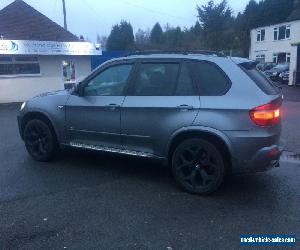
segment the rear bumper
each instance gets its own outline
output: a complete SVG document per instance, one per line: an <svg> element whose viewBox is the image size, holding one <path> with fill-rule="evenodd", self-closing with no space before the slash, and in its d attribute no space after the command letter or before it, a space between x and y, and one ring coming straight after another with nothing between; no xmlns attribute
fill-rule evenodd
<svg viewBox="0 0 300 250"><path fill-rule="evenodd" d="M247 172L263 172L268 170L274 167L279 167L279 160L283 149L282 147L277 145L273 145L273 146L263 148L257 152L254 156L248 163L246 168Z"/></svg>
<svg viewBox="0 0 300 250"><path fill-rule="evenodd" d="M246 173L261 172L266 171L274 167L279 166L279 160L284 147L283 141L280 138L281 130L281 126L274 127L268 128L255 129L248 131L234 131L226 132L232 144L231 155L232 155L231 166L231 173Z"/></svg>
<svg viewBox="0 0 300 250"><path fill-rule="evenodd" d="M280 166L280 162L279 162L281 154L283 150L283 145L272 145L272 146L262 148L262 149L258 150L254 156L248 161L243 163L243 167L241 163L239 163L239 167L235 168L236 169L235 173L247 173L264 172L271 169L275 167L279 167Z"/></svg>

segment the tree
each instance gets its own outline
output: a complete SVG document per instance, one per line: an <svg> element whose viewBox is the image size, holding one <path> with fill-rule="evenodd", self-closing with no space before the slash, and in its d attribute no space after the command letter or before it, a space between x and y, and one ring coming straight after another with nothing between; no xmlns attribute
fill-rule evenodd
<svg viewBox="0 0 300 250"><path fill-rule="evenodd" d="M191 27L190 32L194 34L196 36L200 36L202 32L202 29L200 24L198 20L195 25Z"/></svg>
<svg viewBox="0 0 300 250"><path fill-rule="evenodd" d="M199 20L190 28L181 29L180 27L173 27L166 25L164 31L160 24L156 22L151 31L138 30L134 39L132 26L128 22L124 21L112 27L112 31L107 40L107 50L129 50L135 48L140 50L149 49L164 49L173 50L182 49L186 50L201 49L207 49L226 52L235 51L234 55L248 56L250 44L250 31L254 28L284 22L293 10L293 0L249 0L245 10L234 17L231 9L228 5L226 0L216 3L212 0L205 5L201 6L197 6L198 18Z"/></svg>
<svg viewBox="0 0 300 250"><path fill-rule="evenodd" d="M149 48L150 40L150 32L149 30L145 31L139 28L135 35L135 42L137 49L142 50L147 48L148 46Z"/></svg>
<svg viewBox="0 0 300 250"><path fill-rule="evenodd" d="M132 50L134 47L134 40L133 29L130 23L125 21L121 21L120 24L118 24L113 26L110 34L107 40L107 50Z"/></svg>
<svg viewBox="0 0 300 250"><path fill-rule="evenodd" d="M258 24L269 25L285 21L293 9L293 4L294 0L266 0L259 3L261 9L260 12L262 14L262 18L260 23Z"/></svg>
<svg viewBox="0 0 300 250"><path fill-rule="evenodd" d="M165 49L174 50L178 50L182 48L182 32L180 27L173 28L168 25L167 24L166 29L162 36L162 40L163 46Z"/></svg>
<svg viewBox="0 0 300 250"><path fill-rule="evenodd" d="M152 44L157 45L161 44L162 41L163 31L159 23L157 22L152 29L150 35L150 40Z"/></svg>
<svg viewBox="0 0 300 250"><path fill-rule="evenodd" d="M198 16L203 33L203 38L205 42L206 49L217 50L230 49L230 45L232 44L234 30L232 29L234 21L234 18L232 14L232 10L228 6L226 0L223 0L220 4L215 4L213 0L210 0L207 5L200 6L202 7L197 6Z"/></svg>
<svg viewBox="0 0 300 250"><path fill-rule="evenodd" d="M97 43L101 45L101 49L105 51L107 48L107 38L108 40L107 36L100 36L98 33L97 36Z"/></svg>
<svg viewBox="0 0 300 250"><path fill-rule="evenodd" d="M239 13L235 21L235 31L239 41L240 47L242 51L244 56L248 56L250 45L250 33L251 29L263 26L284 22L290 14L293 9L293 0L263 0L258 3L254 0L250 0L245 8L244 13Z"/></svg>

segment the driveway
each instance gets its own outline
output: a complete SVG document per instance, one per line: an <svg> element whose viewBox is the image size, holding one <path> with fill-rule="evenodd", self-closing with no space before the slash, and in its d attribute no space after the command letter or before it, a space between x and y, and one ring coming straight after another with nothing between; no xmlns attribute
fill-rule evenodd
<svg viewBox="0 0 300 250"><path fill-rule="evenodd" d="M177 188L167 168L160 165L156 162L110 155L76 151L66 151L52 163L41 163L33 161L26 152L23 143L20 139L17 130L16 116L18 107L14 105L0 105L0 249L166 249L170 247L174 249L239 249L239 234L294 234L300 239L300 166L299 162L283 161L280 168L274 169L266 173L243 176L235 176L228 179L220 191L212 196L197 196L188 194ZM299 107L291 103L285 103L285 117L290 120L283 125L291 127L283 133L289 139L299 133L296 123L299 118ZM298 147L296 140L293 144Z"/></svg>

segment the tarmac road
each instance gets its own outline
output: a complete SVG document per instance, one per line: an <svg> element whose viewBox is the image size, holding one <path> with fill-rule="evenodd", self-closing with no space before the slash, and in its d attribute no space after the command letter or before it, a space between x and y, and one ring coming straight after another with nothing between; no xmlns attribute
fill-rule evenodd
<svg viewBox="0 0 300 250"><path fill-rule="evenodd" d="M197 196L186 193L176 187L167 168L155 162L133 158L79 151L66 151L52 163L41 163L33 161L28 155L18 134L16 121L17 105L0 105L0 249L166 249L170 247L174 249L239 249L239 235L244 234L294 234L300 239L300 163L296 161L283 161L281 167L262 174L230 177L219 192L212 196ZM288 143L295 132L295 122L299 120L300 113L297 104L286 102L285 109L286 120L284 124L284 136ZM290 150L298 146L297 141L291 143ZM292 117L296 114L298 118ZM289 131L289 127L294 129Z"/></svg>

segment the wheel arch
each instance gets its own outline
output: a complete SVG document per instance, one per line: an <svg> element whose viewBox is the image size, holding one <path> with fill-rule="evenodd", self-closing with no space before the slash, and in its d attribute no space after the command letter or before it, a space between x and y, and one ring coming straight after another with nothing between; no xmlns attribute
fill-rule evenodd
<svg viewBox="0 0 300 250"><path fill-rule="evenodd" d="M40 119L46 122L50 127L55 136L56 140L57 138L57 134L55 128L51 119L48 115L42 112L38 111L32 111L27 113L26 113L23 117L21 121L20 130L21 134L21 138L24 139L23 136L24 130L27 123L31 120L36 119Z"/></svg>
<svg viewBox="0 0 300 250"><path fill-rule="evenodd" d="M195 138L195 137L203 139L208 141L215 145L220 151L226 161L226 166L230 172L232 164L232 147L229 138L223 133L217 130L212 128L202 127L193 127L191 128L185 128L175 132L168 143L167 152L168 161L171 162L171 158L174 151L177 145L186 139L191 138Z"/></svg>

